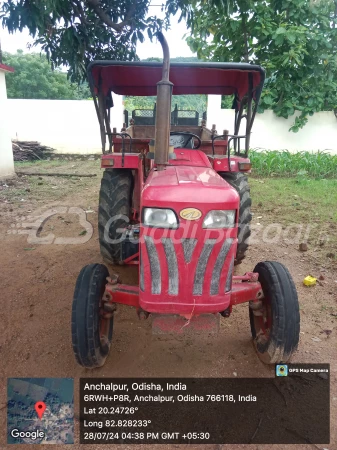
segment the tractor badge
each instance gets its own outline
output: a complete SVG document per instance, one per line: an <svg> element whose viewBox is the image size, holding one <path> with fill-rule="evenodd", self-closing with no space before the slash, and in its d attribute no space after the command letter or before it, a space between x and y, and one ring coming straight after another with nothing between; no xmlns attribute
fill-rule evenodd
<svg viewBox="0 0 337 450"><path fill-rule="evenodd" d="M195 208L186 208L180 211L180 217L181 217L186 220L195 220L199 219L202 215L201 211Z"/></svg>

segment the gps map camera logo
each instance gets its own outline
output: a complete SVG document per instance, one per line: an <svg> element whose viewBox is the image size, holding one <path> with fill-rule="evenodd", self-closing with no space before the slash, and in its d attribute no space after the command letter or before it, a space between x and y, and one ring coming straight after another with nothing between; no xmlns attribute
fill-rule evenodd
<svg viewBox="0 0 337 450"><path fill-rule="evenodd" d="M279 377L288 376L288 365L276 365L276 376Z"/></svg>

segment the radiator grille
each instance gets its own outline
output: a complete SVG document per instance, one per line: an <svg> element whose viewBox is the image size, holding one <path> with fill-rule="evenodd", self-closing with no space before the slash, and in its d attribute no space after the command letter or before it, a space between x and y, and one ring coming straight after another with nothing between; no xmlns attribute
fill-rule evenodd
<svg viewBox="0 0 337 450"><path fill-rule="evenodd" d="M158 255L156 247L153 242L153 238L149 236L144 236L145 241L149 260L150 262L150 268L152 281L151 282L151 289L153 294L161 294L161 272Z"/></svg>
<svg viewBox="0 0 337 450"><path fill-rule="evenodd" d="M231 239L226 239L223 244L219 253L215 264L214 267L212 275L210 293L212 295L217 295L219 292L219 283L221 272L222 269L229 251L231 247L233 240Z"/></svg>
<svg viewBox="0 0 337 450"><path fill-rule="evenodd" d="M144 267L142 259L142 252L140 248L139 262L140 268L140 290L144 292Z"/></svg>
<svg viewBox="0 0 337 450"><path fill-rule="evenodd" d="M196 295L201 295L203 290L204 278L208 260L213 249L216 239L209 239L205 241L204 246L200 255L196 270L194 279L193 294Z"/></svg>
<svg viewBox="0 0 337 450"><path fill-rule="evenodd" d="M164 247L166 257L167 261L169 278L169 291L168 289L170 295L178 295L179 289L179 283L178 266L176 254L174 246L171 239L167 238L163 238L162 240Z"/></svg>
<svg viewBox="0 0 337 450"><path fill-rule="evenodd" d="M140 288L144 293L145 287L145 277L151 280L151 294L162 294L163 280L162 281L163 271L167 270L168 282L166 285L167 293L172 296L179 296L179 271L186 269L186 274L190 281L193 286L193 295L199 295L206 294L205 289L205 276L207 272L212 274L209 291L209 295L218 295L222 293L219 290L222 270L228 259L228 255L233 243L233 239L226 239L220 247L216 239L206 239L203 246L198 246L198 250L195 251L198 243L197 239L182 239L179 244L174 244L171 238L162 238L159 244L155 244L153 238L145 235L144 237L149 266L144 267L144 255L140 254ZM232 254L226 279L224 291L227 292L231 290L231 286L234 260ZM164 257L166 261L165 267L161 267L159 259ZM180 263L181 267L178 264L177 250L183 259ZM214 255L210 263L210 257L213 251L217 251L216 260ZM193 255L197 260L192 260ZM145 251L145 247L141 250Z"/></svg>
<svg viewBox="0 0 337 450"><path fill-rule="evenodd" d="M190 263L194 249L197 243L197 239L182 239L181 241L182 243L184 254L185 259L186 263Z"/></svg>
<svg viewBox="0 0 337 450"><path fill-rule="evenodd" d="M234 257L232 257L230 265L227 276L225 288L225 292L229 292L231 290L232 284L232 277L234 265Z"/></svg>

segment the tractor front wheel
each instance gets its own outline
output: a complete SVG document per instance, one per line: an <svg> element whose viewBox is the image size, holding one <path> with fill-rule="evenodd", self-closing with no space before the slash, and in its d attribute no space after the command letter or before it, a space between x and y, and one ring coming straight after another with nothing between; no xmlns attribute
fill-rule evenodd
<svg viewBox="0 0 337 450"><path fill-rule="evenodd" d="M288 362L298 345L299 339L300 323L299 304L296 289L293 281L286 267L280 263L267 261L258 263L254 269L259 275L259 279L263 292L263 297L257 302L250 302L249 314L250 318L250 323L254 346L260 359L266 364L283 363Z"/></svg>
<svg viewBox="0 0 337 450"><path fill-rule="evenodd" d="M82 367L90 368L101 367L104 363L109 352L112 338L113 326L113 318L106 319L102 316L103 308L103 304L102 300L109 273L105 265L98 264L91 264L84 267L81 271L77 279L74 295L72 309L72 340L73 350L77 361Z"/></svg>

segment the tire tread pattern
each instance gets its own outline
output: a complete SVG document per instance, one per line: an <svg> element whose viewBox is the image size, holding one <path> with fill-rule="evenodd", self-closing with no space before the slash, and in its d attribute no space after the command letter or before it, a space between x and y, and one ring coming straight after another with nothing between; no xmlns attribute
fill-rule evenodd
<svg viewBox="0 0 337 450"><path fill-rule="evenodd" d="M122 264L121 257L120 243L114 244L107 242L104 235L107 224L111 218L119 215L130 216L132 200L133 178L132 171L128 169L108 169L104 171L101 183L99 198L98 223L98 228L100 249L102 257L110 264ZM108 234L110 239L118 239L120 235L116 232L118 228L124 228L128 223L122 218L113 221L109 226Z"/></svg>
<svg viewBox="0 0 337 450"><path fill-rule="evenodd" d="M236 189L240 197L239 217L238 232L238 242L237 251L234 264L236 265L240 264L245 257L248 246L248 240L251 234L250 224L252 217L250 209L252 203L250 195L250 190L247 177L246 175L240 172L222 172L218 174L233 187Z"/></svg>
<svg viewBox="0 0 337 450"><path fill-rule="evenodd" d="M113 319L111 319L109 331L108 342L102 344L100 340L99 329L99 303L105 287L106 279L109 275L108 269L103 264L91 264L84 267L81 271L77 279L72 306L72 319L71 324L73 352L78 363L82 366L88 368L99 367L103 365L110 349L110 345L112 337L113 323Z"/></svg>
<svg viewBox="0 0 337 450"><path fill-rule="evenodd" d="M291 276L288 270L283 264L273 261L267 261L258 263L253 271L259 273L259 280L261 283L264 295L268 297L271 303L272 319L272 325L270 335L268 341L259 341L254 324L254 316L250 309L250 318L251 330L255 347L261 359L265 362L271 364L288 362L297 348L299 340L300 324L300 318L298 298L295 286Z"/></svg>

